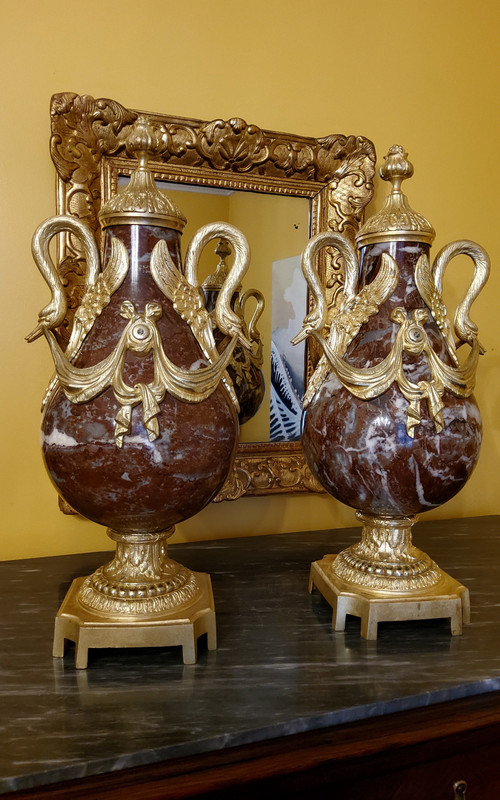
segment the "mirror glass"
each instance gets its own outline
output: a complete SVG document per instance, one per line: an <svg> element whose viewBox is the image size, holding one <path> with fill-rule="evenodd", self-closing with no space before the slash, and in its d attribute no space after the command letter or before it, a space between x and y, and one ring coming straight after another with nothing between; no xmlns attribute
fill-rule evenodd
<svg viewBox="0 0 500 800"><path fill-rule="evenodd" d="M243 289L258 289L265 298L265 309L257 324L263 344L264 362L262 369L266 388L264 398L257 414L241 426L240 442L299 441L301 405L306 375L305 343L293 348L289 340L299 332L307 309L307 289L300 265L300 256L309 238L310 202L308 198L257 193L232 189L177 184L156 179L156 184L175 204L188 219L181 240L181 248L183 263L188 245L196 231L208 222L221 221L230 223L243 232L249 242L251 253L250 267L245 277ZM219 259L215 252L218 241L214 241L205 248L200 260L198 279L200 283L216 269ZM119 188L128 184L129 176L120 175L118 181ZM254 311L251 300L246 315L247 321ZM225 261L231 265L232 256Z"/></svg>

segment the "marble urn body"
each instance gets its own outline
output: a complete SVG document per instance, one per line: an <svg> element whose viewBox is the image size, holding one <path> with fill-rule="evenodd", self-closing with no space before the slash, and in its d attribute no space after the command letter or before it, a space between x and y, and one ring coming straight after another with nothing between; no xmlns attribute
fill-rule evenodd
<svg viewBox="0 0 500 800"><path fill-rule="evenodd" d="M123 353L122 379L126 387L141 387L121 405L112 386L87 402L77 403L68 399L60 385L50 395L42 420L42 450L48 472L58 491L77 512L90 519L118 531L161 532L200 511L219 491L231 467L238 436L235 407L222 381L205 399L188 402L166 391L160 403L153 397L158 377L155 373L155 352L147 349L156 334L163 344L164 353L177 368L194 373L206 364L206 358L190 327L156 285L149 268L153 249L160 240L165 242L174 263L180 266L179 232L149 225L114 225L105 230L105 263L109 263L113 238L124 244L129 264L128 273L91 329L74 363L77 369L89 369L102 362L119 347L126 327L130 332L130 345ZM123 413L133 403L129 419L122 423ZM158 316L148 313L148 304ZM123 304L130 319L124 318Z"/></svg>
<svg viewBox="0 0 500 800"><path fill-rule="evenodd" d="M466 239L443 247L431 265L429 250L435 234L430 222L412 210L400 186L414 171L402 147L392 147L379 174L393 185L383 209L364 224L357 237L359 256L350 241L337 234L317 234L303 253L303 267L314 301L297 342L307 334L316 340L322 354L306 390L302 423L302 443L309 466L323 487L335 498L356 509L363 526L362 541L337 556L327 569L338 590L357 588L374 595L418 597L420 592L441 586L444 574L434 562L412 544L411 528L417 514L444 504L464 486L477 463L481 442L481 418L473 394L477 361L482 349L469 310L489 275L489 259L482 247ZM337 248L344 260L346 272L344 289L336 308L327 309L314 263L317 252L324 246ZM458 305L453 328L442 299L443 276L450 259L459 254L469 255L474 265L473 279L463 301ZM470 347L458 352L459 345L467 343Z"/></svg>
<svg viewBox="0 0 500 800"><path fill-rule="evenodd" d="M327 491L342 502L365 513L389 517L404 517L435 508L452 498L466 483L478 460L481 441L481 418L473 394L458 397L449 391L439 397L440 386L435 386L425 348L432 348L447 370L455 369L443 335L418 291L415 280L415 268L420 258L429 259L429 247L426 243L397 241L366 245L361 252L361 272L360 291L368 287L379 269L382 255L388 253L398 266L399 279L391 295L367 321L346 349L344 361L358 370L374 369L391 354L400 323L407 328L401 335L401 371L410 385L422 387L417 409L402 393L396 380L373 399L355 395L339 381L334 368L330 370L304 415L302 439L310 468Z"/></svg>
<svg viewBox="0 0 500 800"><path fill-rule="evenodd" d="M78 513L106 527L117 548L114 559L76 587L70 611L61 619L56 655L60 655L62 636L76 640L80 635L71 619L78 618L82 628L90 623L84 614L104 615L115 622L115 646L128 641L123 627L141 620L141 644L185 644L185 624L191 625L194 638L207 631L212 645L215 639L214 627L198 621L214 614L208 576L193 573L168 558L166 542L177 523L196 514L216 496L230 471L238 440L238 400L227 370L236 347L251 348L240 317L231 306L231 299L248 267L249 251L244 235L227 223L209 223L194 235L181 265L180 238L186 219L156 186L147 161L159 148L164 131L153 127L145 118L138 118L127 139L126 148L137 156L138 165L127 186L104 205L99 215L104 237L102 265L94 238L81 222L71 217L55 217L40 225L33 239L33 257L52 290L52 301L40 312L38 325L28 338L29 342L44 333L57 369L45 396L42 424L42 452L48 472L59 494ZM86 285L65 352L60 347L57 330L67 314L64 287L49 254L50 240L62 230L79 239L87 262ZM199 257L206 244L223 236L230 242L236 256L221 288L211 317L196 275ZM105 638L94 619L94 646L105 646ZM150 621L163 622L164 637L153 635ZM216 347L214 327L225 337L222 346ZM194 659L192 643L188 660ZM180 615L176 636L176 614Z"/></svg>

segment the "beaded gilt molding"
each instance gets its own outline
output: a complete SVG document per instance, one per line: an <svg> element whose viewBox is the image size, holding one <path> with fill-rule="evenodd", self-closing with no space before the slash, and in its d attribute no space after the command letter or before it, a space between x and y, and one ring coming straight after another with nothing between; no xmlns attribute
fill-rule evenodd
<svg viewBox="0 0 500 800"><path fill-rule="evenodd" d="M310 235L323 231L339 231L353 241L363 220L364 210L372 196L376 155L372 142L361 136L334 134L317 139L264 130L239 118L204 121L146 112L147 117L163 124L166 131L158 160L151 163L155 176L161 180L310 198ZM130 127L140 112L127 109L115 101L66 92L54 95L51 100L51 156L57 171L57 214L71 214L86 223L100 242L98 213L103 202L117 191L118 175L131 173L131 161L123 147ZM257 443L240 443L233 471L216 500L235 499L244 495L261 495L322 490L308 469L299 442ZM69 338L74 313L82 297L85 263L83 254L70 234L62 234L58 246L58 270L67 289L68 313L58 333L60 343L65 345ZM320 279L325 287L328 304L332 309L344 279L343 263L337 251L325 248L319 268ZM312 352L309 359L311 371L318 354Z"/></svg>

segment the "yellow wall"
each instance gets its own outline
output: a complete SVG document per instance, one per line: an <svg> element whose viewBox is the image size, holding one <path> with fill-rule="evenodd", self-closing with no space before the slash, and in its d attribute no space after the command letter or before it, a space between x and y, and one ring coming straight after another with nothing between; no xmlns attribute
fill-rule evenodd
<svg viewBox="0 0 500 800"><path fill-rule="evenodd" d="M317 136L340 132L364 134L373 140L381 157L394 141L406 145L416 169L409 190L412 205L432 221L438 233L435 250L454 238L472 238L486 246L493 259L493 274L483 296L473 309L487 353L480 365L477 395L482 409L485 432L482 456L475 474L459 496L427 518L497 513L500 436L500 384L497 299L500 295L500 252L498 210L499 163L498 40L500 17L497 0L475 3L465 0L362 0L355 4L321 0L306 5L302 0L258 0L239 4L231 0L193 0L187 5L159 0L77 3L70 0L20 0L3 4L0 49L3 102L1 161L0 267L2 278L2 458L0 462L3 512L0 557L9 558L109 548L101 527L59 514L38 450L39 400L51 371L48 349L42 340L29 346L23 342L48 294L30 258L30 238L37 224L54 212L54 171L48 152L50 94L64 90L112 98L129 107L208 119L238 115L263 127ZM237 504L212 505L179 528L179 538L207 538L354 524L353 512L326 497L240 499ZM376 208L383 195L377 183Z"/></svg>

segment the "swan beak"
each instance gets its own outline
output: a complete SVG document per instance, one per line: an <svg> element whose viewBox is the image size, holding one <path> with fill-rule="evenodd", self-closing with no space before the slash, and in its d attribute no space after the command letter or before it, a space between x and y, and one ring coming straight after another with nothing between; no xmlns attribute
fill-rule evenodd
<svg viewBox="0 0 500 800"><path fill-rule="evenodd" d="M486 352L486 350L479 341L477 339L478 351L480 355L484 355ZM473 343L473 339L470 339L472 340L467 342L465 341L459 341L456 346L457 350L465 344L468 343L471 347Z"/></svg>
<svg viewBox="0 0 500 800"><path fill-rule="evenodd" d="M244 335L242 331L238 331L238 339L239 341L246 349L251 350L252 348L252 342Z"/></svg>
<svg viewBox="0 0 500 800"><path fill-rule="evenodd" d="M304 329L291 340L292 345L296 345L303 341L303 340L307 338L308 332Z"/></svg>
<svg viewBox="0 0 500 800"><path fill-rule="evenodd" d="M25 340L29 343L33 342L43 334L43 327L41 323L39 323L35 328L35 329L28 334L25 338Z"/></svg>

